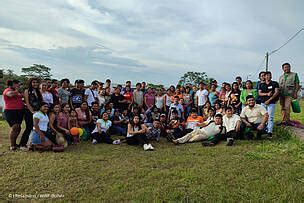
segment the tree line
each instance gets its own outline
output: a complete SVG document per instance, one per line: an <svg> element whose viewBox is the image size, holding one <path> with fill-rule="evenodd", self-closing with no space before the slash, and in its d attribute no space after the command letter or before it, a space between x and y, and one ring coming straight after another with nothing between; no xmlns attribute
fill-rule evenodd
<svg viewBox="0 0 304 203"><path fill-rule="evenodd" d="M44 79L52 79L52 75L51 71L52 71L50 67L40 64L33 64L33 65L29 67L21 68L21 74L20 75L16 74L13 70L9 69L4 69L0 70L0 95L6 87L5 82L10 79L11 80L18 80L22 83L24 84L27 82L28 78L35 77L36 77L43 80ZM209 78L205 72L192 72L191 71L184 73L180 78L178 84L183 86L187 84L188 83L194 84L198 84L199 82L210 83L213 79L214 78ZM148 83L148 86L154 88L163 88L163 84L158 84Z"/></svg>

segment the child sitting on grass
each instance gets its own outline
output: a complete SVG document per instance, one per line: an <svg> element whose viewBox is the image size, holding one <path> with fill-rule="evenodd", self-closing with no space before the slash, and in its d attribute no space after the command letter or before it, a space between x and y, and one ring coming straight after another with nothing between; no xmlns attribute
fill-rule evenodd
<svg viewBox="0 0 304 203"><path fill-rule="evenodd" d="M161 124L159 119L157 119L153 121L153 126L147 129L149 129L147 136L148 139L151 140L156 140L158 142L160 140L161 130Z"/></svg>

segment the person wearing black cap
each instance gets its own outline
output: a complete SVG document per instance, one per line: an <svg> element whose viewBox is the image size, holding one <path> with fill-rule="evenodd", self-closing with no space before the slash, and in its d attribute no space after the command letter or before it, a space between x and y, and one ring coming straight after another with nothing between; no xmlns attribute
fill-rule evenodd
<svg viewBox="0 0 304 203"><path fill-rule="evenodd" d="M79 108L82 102L85 101L85 91L83 87L84 87L84 81L82 80L76 80L75 83L75 88L70 91L70 104L73 109Z"/></svg>

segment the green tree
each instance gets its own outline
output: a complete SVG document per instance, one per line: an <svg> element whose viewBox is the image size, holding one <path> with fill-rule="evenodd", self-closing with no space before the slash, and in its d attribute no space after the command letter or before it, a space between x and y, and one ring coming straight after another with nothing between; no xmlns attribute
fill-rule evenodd
<svg viewBox="0 0 304 203"><path fill-rule="evenodd" d="M31 66L26 68L22 68L22 73L25 73L21 76L30 77L35 77L43 79L47 78L51 78L52 74L51 73L51 68L48 67L44 65L38 64L34 64Z"/></svg>
<svg viewBox="0 0 304 203"><path fill-rule="evenodd" d="M162 89L164 86L162 84L158 84L148 83L147 86L155 89Z"/></svg>
<svg viewBox="0 0 304 203"><path fill-rule="evenodd" d="M208 84L213 80L214 80L213 78L209 78L205 72L186 72L180 79L178 84L180 85L184 85L188 83L195 84L197 85L199 82L203 82L207 84Z"/></svg>
<svg viewBox="0 0 304 203"><path fill-rule="evenodd" d="M25 84L27 81L27 77L18 75L14 73L14 71L10 69L5 69L7 70L3 70L3 78L0 79L0 93L1 95L3 91L6 87L5 83L6 83L7 80L18 80L22 83ZM23 89L22 87L21 89Z"/></svg>

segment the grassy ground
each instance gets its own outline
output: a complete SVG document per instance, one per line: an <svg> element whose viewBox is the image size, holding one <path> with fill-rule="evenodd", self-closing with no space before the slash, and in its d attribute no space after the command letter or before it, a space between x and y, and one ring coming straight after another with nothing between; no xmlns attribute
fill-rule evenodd
<svg viewBox="0 0 304 203"><path fill-rule="evenodd" d="M8 152L0 157L0 199L10 199L9 194L36 195L36 198L43 199L42 194L65 195L60 200L100 200L123 201L131 200L142 201L186 201L190 200L205 201L217 200L246 201L251 200L256 201L260 200L269 201L292 201L299 202L304 201L304 143L299 141L284 128L276 128L274 140L252 141L238 141L234 147L226 147L223 143L213 148L203 148L200 143L196 143L176 146L163 140L159 143L155 143L156 150L152 152L145 152L140 148L125 145L115 146L103 144L94 146L88 143L82 143L78 146L72 146L63 153ZM5 144L0 147L2 151L7 149L7 125L0 121L1 136L0 141ZM297 117L303 122L303 113ZM276 119L281 115L277 111Z"/></svg>

